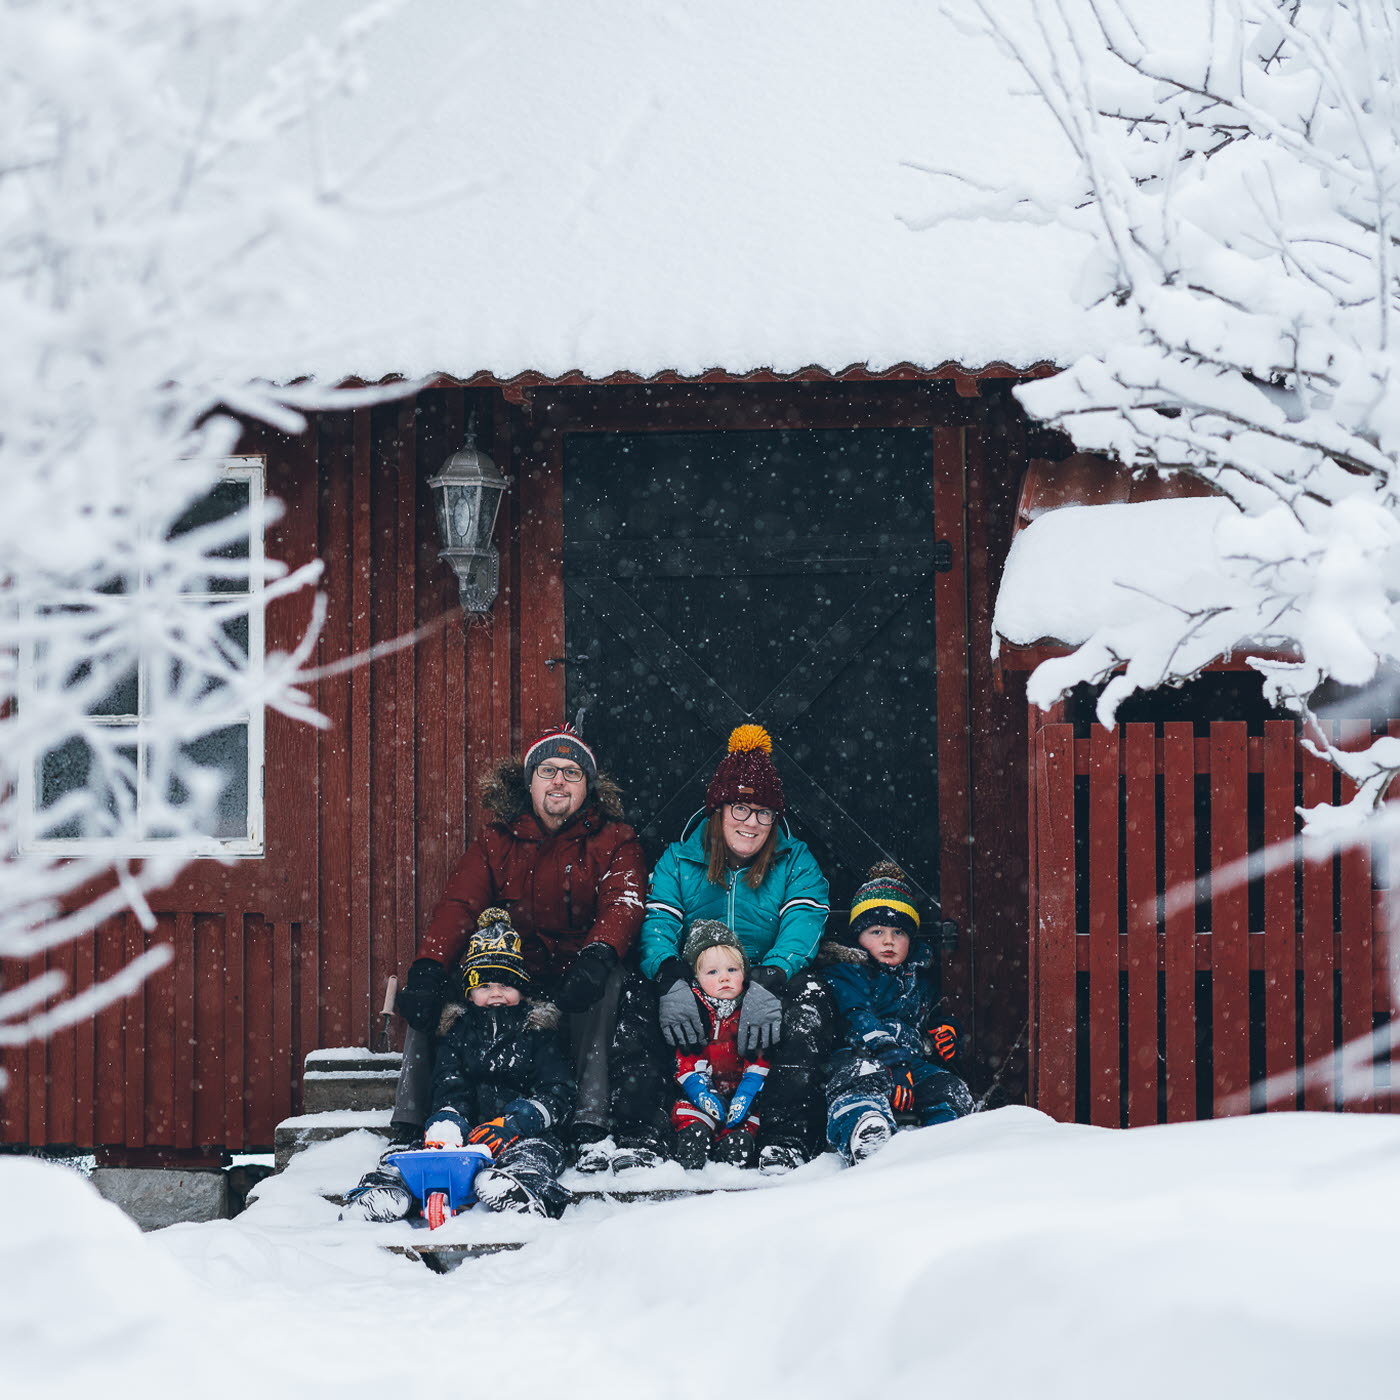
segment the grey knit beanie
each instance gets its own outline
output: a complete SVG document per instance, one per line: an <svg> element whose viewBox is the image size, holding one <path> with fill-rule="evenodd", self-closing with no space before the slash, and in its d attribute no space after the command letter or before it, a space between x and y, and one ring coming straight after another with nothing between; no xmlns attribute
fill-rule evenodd
<svg viewBox="0 0 1400 1400"><path fill-rule="evenodd" d="M736 934L720 920L698 920L690 926L682 950L682 956L693 970L700 955L709 948L722 947L734 950L739 956L745 974L749 969L749 959Z"/></svg>

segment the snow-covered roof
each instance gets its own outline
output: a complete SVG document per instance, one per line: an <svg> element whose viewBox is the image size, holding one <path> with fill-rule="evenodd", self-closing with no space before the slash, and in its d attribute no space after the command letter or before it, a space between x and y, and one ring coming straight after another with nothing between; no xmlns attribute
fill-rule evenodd
<svg viewBox="0 0 1400 1400"><path fill-rule="evenodd" d="M1043 175L1070 160L1059 132L1019 72L984 39L960 31L931 0L719 0L701 5L647 5L609 0L411 0L374 41L364 91L331 114L324 140L330 168L350 169L382 150L350 189L349 204L380 210L316 270L310 311L269 339L270 371L362 376L541 372L545 375L823 369L866 367L1066 363L1087 346L1092 321L1069 295L1083 246L1059 228L981 222L915 227L948 206L954 185L915 166L959 169L995 186L1020 169Z"/></svg>

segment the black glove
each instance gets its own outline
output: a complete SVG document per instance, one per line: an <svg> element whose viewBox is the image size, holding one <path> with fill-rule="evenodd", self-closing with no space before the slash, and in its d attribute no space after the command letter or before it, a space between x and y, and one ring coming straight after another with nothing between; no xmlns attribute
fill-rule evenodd
<svg viewBox="0 0 1400 1400"><path fill-rule="evenodd" d="M584 1011L598 1001L603 992L609 976L618 961L618 954L609 944L596 942L587 945L580 950L557 987L553 1000L562 1011L573 1013Z"/></svg>
<svg viewBox="0 0 1400 1400"><path fill-rule="evenodd" d="M412 1027L426 1035L434 1034L449 992L450 976L448 969L435 959L418 958L411 965L404 985L397 994L395 1005L398 1014Z"/></svg>
<svg viewBox="0 0 1400 1400"><path fill-rule="evenodd" d="M740 1055L749 1058L774 1046L780 1039L782 1004L779 994L786 987L787 979L781 969L762 966L751 969L748 987L741 1002L735 1047Z"/></svg>
<svg viewBox="0 0 1400 1400"><path fill-rule="evenodd" d="M669 958L661 965L656 977L657 985L669 988L659 997L659 1019L662 1035L667 1044L676 1048L698 1048L707 1042L707 1028L690 984L688 968L680 958Z"/></svg>

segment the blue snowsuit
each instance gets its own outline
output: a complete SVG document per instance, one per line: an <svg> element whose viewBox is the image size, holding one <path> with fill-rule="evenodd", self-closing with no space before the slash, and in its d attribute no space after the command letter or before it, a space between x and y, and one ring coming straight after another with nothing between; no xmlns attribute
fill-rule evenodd
<svg viewBox="0 0 1400 1400"><path fill-rule="evenodd" d="M890 1097L897 1082L912 1081L916 1119L921 1126L951 1121L972 1111L973 1100L965 1082L940 1062L926 1046L924 1032L938 1020L952 1022L942 1006L933 951L923 939L915 939L905 962L896 967L879 964L858 946L831 942L822 945L822 972L837 1013L839 1049L833 1055L827 1081L827 1138L830 1145L845 1154L853 1127L866 1112L878 1112L894 1128Z"/></svg>

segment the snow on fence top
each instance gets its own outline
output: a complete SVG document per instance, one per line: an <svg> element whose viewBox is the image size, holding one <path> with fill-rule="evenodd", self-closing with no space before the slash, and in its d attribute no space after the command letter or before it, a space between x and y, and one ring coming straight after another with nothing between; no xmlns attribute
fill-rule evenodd
<svg viewBox="0 0 1400 1400"><path fill-rule="evenodd" d="M329 115L322 168L336 177L370 162L348 186L347 204L377 213L323 265L298 271L315 289L310 324L269 329L270 374L390 375L638 372L870 367L1066 363L1087 347L1093 323L1069 293L1084 246L1061 228L979 222L917 228L949 204L954 182L914 167L957 168L997 188L1030 171L1039 182L1071 167L1069 154L1048 113L987 39L963 33L928 0L769 0L645 6L589 0L414 1L390 20L371 46L362 90ZM300 331L321 347L312 357L283 350ZM344 16L338 0L322 7L327 22Z"/></svg>

